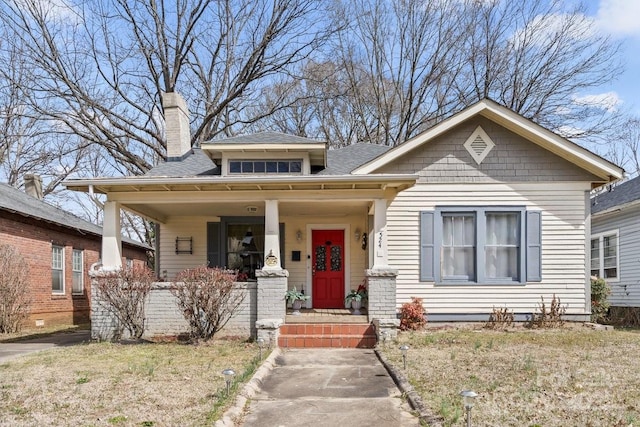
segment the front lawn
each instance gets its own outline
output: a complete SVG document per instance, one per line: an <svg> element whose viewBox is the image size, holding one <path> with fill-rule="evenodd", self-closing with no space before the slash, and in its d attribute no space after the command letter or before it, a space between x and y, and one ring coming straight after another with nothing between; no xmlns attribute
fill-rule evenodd
<svg viewBox="0 0 640 427"><path fill-rule="evenodd" d="M582 326L574 325L563 329L547 330L532 330L517 328L507 331L494 331L473 327L400 333L399 342L381 348L386 357L402 371L402 357L398 347L405 343L410 346L405 374L432 414L441 416L448 426L465 424L460 393L462 389L471 389L479 394L472 412L473 426L627 426L640 424L640 333L636 331L594 331Z"/></svg>
<svg viewBox="0 0 640 427"><path fill-rule="evenodd" d="M0 426L183 426L210 425L219 418L228 402L222 370L229 367L233 368L240 378L246 371L248 378L252 374L259 351L255 344L228 340L216 340L211 343L197 345L171 344L141 344L129 345L106 343L93 343L49 350L16 359L0 364Z"/></svg>

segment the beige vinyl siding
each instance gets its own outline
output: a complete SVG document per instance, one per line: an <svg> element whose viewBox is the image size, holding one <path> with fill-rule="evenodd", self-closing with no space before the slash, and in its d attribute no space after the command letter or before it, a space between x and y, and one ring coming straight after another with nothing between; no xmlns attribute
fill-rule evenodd
<svg viewBox="0 0 640 427"><path fill-rule="evenodd" d="M348 289L357 288L364 278L364 272L366 268L367 251L362 250L360 242L355 242L354 233L357 228L362 234L366 229L366 214L361 216L325 216L321 217L307 216L302 217L281 215L280 222L285 224L284 251L284 266L289 272L288 284L289 288L304 288L305 292L310 295L312 291L311 284L311 232L311 228L330 228L334 226L345 229L345 249L348 256L345 260L345 294ZM166 269L168 280L173 280L178 272L184 269L207 264L207 222L218 222L220 217L205 217L183 216L169 218L167 222L161 225L161 243L159 261L159 273L161 277ZM175 237L193 237L193 254L175 254ZM292 261L292 251L301 251L301 261ZM299 229L303 235L299 243L296 234ZM340 206L336 204L336 211L340 210Z"/></svg>
<svg viewBox="0 0 640 427"><path fill-rule="evenodd" d="M295 286L299 289L302 284L307 295L312 295L311 258L311 230L315 228L322 228L327 229L334 225L338 229L345 228L345 236L345 260L345 296L348 289L357 288L364 278L364 273L366 266L367 251L361 249L360 243L355 242L354 233L357 228L364 233L366 229L365 222L367 218L363 215L362 217L354 216L319 217L307 216L303 217L289 216L282 216L280 221L285 223L286 260L285 267L289 272L288 286L291 290ZM291 253L294 249L301 251L301 261L297 262L291 261ZM298 230L302 231L302 240L298 242L296 236ZM339 211L339 206L335 207Z"/></svg>
<svg viewBox="0 0 640 427"><path fill-rule="evenodd" d="M207 264L207 222L215 222L219 221L219 217L202 217L182 216L180 217L171 217L165 223L160 225L160 242L159 273L160 277L164 277L164 271L166 271L166 276L169 281L173 281L177 273L185 269ZM176 237L193 237L193 254L175 254L175 245Z"/></svg>
<svg viewBox="0 0 640 427"><path fill-rule="evenodd" d="M640 206L636 205L613 213L602 215L596 215L592 217L592 235L618 231L618 254L619 278L608 282L612 291L609 300L613 306L640 307Z"/></svg>
<svg viewBox="0 0 640 427"><path fill-rule="evenodd" d="M586 305L585 242L585 201L589 183L550 183L489 184L419 184L400 193L388 208L389 264L400 271L397 280L397 307L415 297L423 298L425 307L429 313L490 313L493 307L506 307L520 313L534 312L542 294L548 302L555 293L568 308L567 313L584 314ZM437 206L524 206L529 210L542 211L542 282L513 285L436 285L432 282L420 282L419 237L419 211L432 210Z"/></svg>

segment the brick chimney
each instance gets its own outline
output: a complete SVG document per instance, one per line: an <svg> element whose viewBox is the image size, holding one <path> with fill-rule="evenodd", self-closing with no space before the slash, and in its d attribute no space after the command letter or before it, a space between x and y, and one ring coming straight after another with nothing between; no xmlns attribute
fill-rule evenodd
<svg viewBox="0 0 640 427"><path fill-rule="evenodd" d="M179 161L183 159L186 154L190 152L191 148L191 139L189 123L189 111L185 101L180 94L173 92L167 92L162 94L162 103L164 112L167 153L167 161Z"/></svg>
<svg viewBox="0 0 640 427"><path fill-rule="evenodd" d="M43 199L42 180L39 174L25 174L24 178L25 190L26 194L38 199L41 200Z"/></svg>

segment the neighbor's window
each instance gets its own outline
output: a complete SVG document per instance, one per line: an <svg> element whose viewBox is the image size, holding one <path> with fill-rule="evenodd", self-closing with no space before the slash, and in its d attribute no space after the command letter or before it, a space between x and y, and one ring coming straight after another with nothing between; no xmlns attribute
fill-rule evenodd
<svg viewBox="0 0 640 427"><path fill-rule="evenodd" d="M72 258L72 270L73 274L72 293L77 294L83 293L83 251L78 249L73 249Z"/></svg>
<svg viewBox="0 0 640 427"><path fill-rule="evenodd" d="M55 244L52 248L52 293L64 293L64 248L60 246L55 246Z"/></svg>
<svg viewBox="0 0 640 427"><path fill-rule="evenodd" d="M528 212L522 207L443 207L431 212L421 212L421 280L445 283L521 283L540 280L540 259L541 255L540 234L540 212ZM527 213L531 218L527 229Z"/></svg>
<svg viewBox="0 0 640 427"><path fill-rule="evenodd" d="M302 160L297 159L295 160L229 160L229 174L302 174Z"/></svg>
<svg viewBox="0 0 640 427"><path fill-rule="evenodd" d="M618 230L608 232L592 236L591 243L591 275L606 279L619 279L618 242Z"/></svg>

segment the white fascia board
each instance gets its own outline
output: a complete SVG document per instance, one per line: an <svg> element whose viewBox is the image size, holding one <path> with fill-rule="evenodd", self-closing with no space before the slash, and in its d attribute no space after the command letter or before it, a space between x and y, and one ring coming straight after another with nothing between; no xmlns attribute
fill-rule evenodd
<svg viewBox="0 0 640 427"><path fill-rule="evenodd" d="M613 181L623 178L624 170L611 162L570 141L506 108L492 102L480 114L489 119L549 150L582 168L609 181Z"/></svg>
<svg viewBox="0 0 640 427"><path fill-rule="evenodd" d="M361 166L352 171L352 174L359 175L370 174L381 167L390 163L407 153L420 146L424 143L435 138L480 112L484 108L482 101L447 119L433 127L396 147L388 151L384 154Z"/></svg>
<svg viewBox="0 0 640 427"><path fill-rule="evenodd" d="M187 185L222 184L246 184L250 185L257 184L287 184L330 183L382 183L386 184L407 183L413 185L418 178L418 175L392 174L377 174L365 176L343 175L278 176L234 177L213 177L209 176L201 177L147 177L143 176L133 177L78 179L68 179L61 183L70 190L81 191L88 191L88 187L108 186L117 187L155 185L170 185L174 186Z"/></svg>
<svg viewBox="0 0 640 427"><path fill-rule="evenodd" d="M393 161L414 149L446 132L474 116L479 114L491 120L549 150L563 157L580 167L608 181L614 181L623 177L624 170L603 158L554 133L510 110L490 100L482 100L457 114L447 119L370 162L354 170L352 174L368 174Z"/></svg>
<svg viewBox="0 0 640 427"><path fill-rule="evenodd" d="M282 151L312 151L323 150L327 147L325 143L252 143L246 143L242 144L234 143L229 144L221 143L202 143L200 148L204 151L223 152L259 152Z"/></svg>

